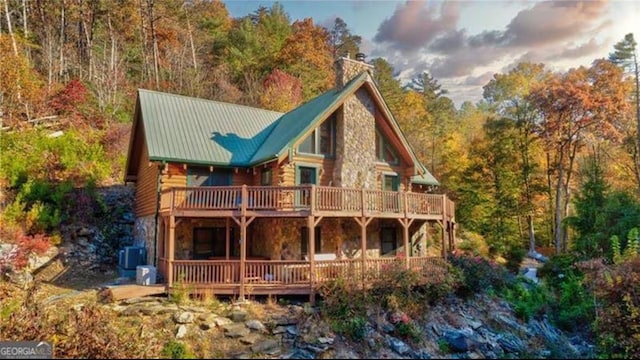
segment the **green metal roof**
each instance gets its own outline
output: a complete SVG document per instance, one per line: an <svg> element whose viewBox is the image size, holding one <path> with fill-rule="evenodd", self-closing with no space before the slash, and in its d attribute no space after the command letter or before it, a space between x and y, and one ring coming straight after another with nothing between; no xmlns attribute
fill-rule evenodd
<svg viewBox="0 0 640 360"><path fill-rule="evenodd" d="M138 93L138 102L150 160L161 161L172 161L210 165L247 167L278 158L288 151L299 138L313 128L341 103L347 95L358 89L369 78L365 72L350 81L340 90L332 89L285 114L257 108L140 89ZM423 175L416 175L411 178L412 183L428 185L440 184L416 158L400 130L399 134L410 151L416 163L423 171Z"/></svg>
<svg viewBox="0 0 640 360"><path fill-rule="evenodd" d="M411 183L419 184L424 185L432 185L439 186L440 184L433 176L428 170L424 169L424 174L420 175L415 175L411 177Z"/></svg>
<svg viewBox="0 0 640 360"><path fill-rule="evenodd" d="M144 129L150 160L180 161L192 163L233 166L247 166L256 150L263 144L282 113L244 106L139 89L138 95Z"/></svg>
<svg viewBox="0 0 640 360"><path fill-rule="evenodd" d="M299 138L303 134L317 125L315 124L329 115L328 113L340 100L365 81L367 77L366 72L349 81L341 90L332 89L285 114L281 117L271 133L264 143L252 157L251 163L255 164L279 157L291 147Z"/></svg>

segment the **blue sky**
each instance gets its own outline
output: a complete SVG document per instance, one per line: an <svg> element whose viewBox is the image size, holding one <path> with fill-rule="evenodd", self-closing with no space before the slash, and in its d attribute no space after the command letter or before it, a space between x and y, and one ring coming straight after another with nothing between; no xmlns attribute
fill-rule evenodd
<svg viewBox="0 0 640 360"><path fill-rule="evenodd" d="M423 71L429 72L449 91L449 95L458 105L464 101L478 101L482 94L482 86L490 80L494 73L506 72L520 61L544 62L550 70L561 71L583 65L588 66L594 59L608 56L614 44L630 32L634 33L636 40L640 42L640 1L633 0L599 1L538 1L516 0L448 1L377 1L363 0L323 1L290 1L280 1L292 21L311 17L317 25L331 26L336 17L342 18L353 33L363 37L362 49L367 55L367 59L382 57L391 63L399 74L400 80L407 80ZM241 0L228 0L224 3L233 17L241 17L253 12L261 5L270 7L275 1Z"/></svg>

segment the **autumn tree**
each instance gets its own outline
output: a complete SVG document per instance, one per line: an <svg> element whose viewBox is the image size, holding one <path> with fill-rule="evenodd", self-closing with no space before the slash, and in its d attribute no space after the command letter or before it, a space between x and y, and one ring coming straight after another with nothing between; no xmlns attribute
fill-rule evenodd
<svg viewBox="0 0 640 360"><path fill-rule="evenodd" d="M541 126L538 132L546 152L548 171L548 190L553 204L553 231L556 253L566 250L567 242L563 221L567 214L570 197L570 185L575 169L575 160L580 150L587 141L598 141L602 139L616 139L618 135L616 123L626 107L626 92L621 70L608 61L598 60L589 68L581 67L577 69L572 69L563 74L556 74L532 91L529 97L541 113Z"/></svg>
<svg viewBox="0 0 640 360"><path fill-rule="evenodd" d="M425 108L428 115L426 122L426 126L424 131L430 135L424 146L429 149L426 156L423 160L433 174L438 177L445 171L443 159L447 150L443 145L449 140L454 126L455 112L455 106L452 100L446 96L447 92L438 81L429 74L425 72L412 79L407 88L419 92L423 97L425 101Z"/></svg>
<svg viewBox="0 0 640 360"><path fill-rule="evenodd" d="M548 76L542 64L520 63L507 74L495 74L492 80L483 87L483 96L493 112L504 119L512 121L515 126L514 136L516 143L515 151L519 154L520 171L521 183L523 187L521 202L522 206L518 214L522 214L526 216L530 252L534 252L536 244L534 220L535 209L533 198L538 193L541 186L539 172L540 168L534 159L535 144L536 138L535 130L539 116L538 110L528 99L531 89L539 85Z"/></svg>
<svg viewBox="0 0 640 360"><path fill-rule="evenodd" d="M333 60L328 43L329 35L325 28L315 25L312 19L308 18L303 20L294 22L292 26L293 32L286 40L281 51L277 62L282 69L288 73L295 76L300 79L303 85L303 101L308 100L333 87L334 83L335 75L333 71Z"/></svg>
<svg viewBox="0 0 640 360"><path fill-rule="evenodd" d="M614 45L614 52L609 54L609 60L632 74L635 81L635 99L636 121L635 136L632 136L634 145L631 149L633 160L633 167L637 185L640 191L640 75L638 64L637 45L633 33L625 34L624 39Z"/></svg>
<svg viewBox="0 0 640 360"><path fill-rule="evenodd" d="M263 83L264 90L261 96L261 106L267 109L282 112L290 111L301 103L302 95L302 84L297 78L278 69L276 69L266 77Z"/></svg>

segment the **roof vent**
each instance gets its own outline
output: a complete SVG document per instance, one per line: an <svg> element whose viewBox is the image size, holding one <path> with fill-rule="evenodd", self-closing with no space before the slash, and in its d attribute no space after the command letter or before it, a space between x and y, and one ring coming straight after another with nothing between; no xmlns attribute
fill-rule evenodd
<svg viewBox="0 0 640 360"><path fill-rule="evenodd" d="M355 57L356 60L362 62L366 61L365 60L365 54L363 53L357 53Z"/></svg>

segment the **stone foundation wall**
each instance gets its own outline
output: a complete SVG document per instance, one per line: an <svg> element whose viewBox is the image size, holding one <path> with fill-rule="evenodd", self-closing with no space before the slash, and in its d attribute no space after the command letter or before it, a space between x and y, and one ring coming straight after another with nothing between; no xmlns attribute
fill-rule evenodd
<svg viewBox="0 0 640 360"><path fill-rule="evenodd" d="M155 219L155 215L151 215L149 216L139 217L135 219L133 236L134 238L134 246L143 246L146 248L147 256L147 264L153 264L156 253L154 252L155 226L156 226ZM159 236L157 241L161 240ZM161 244L158 241L158 246Z"/></svg>

